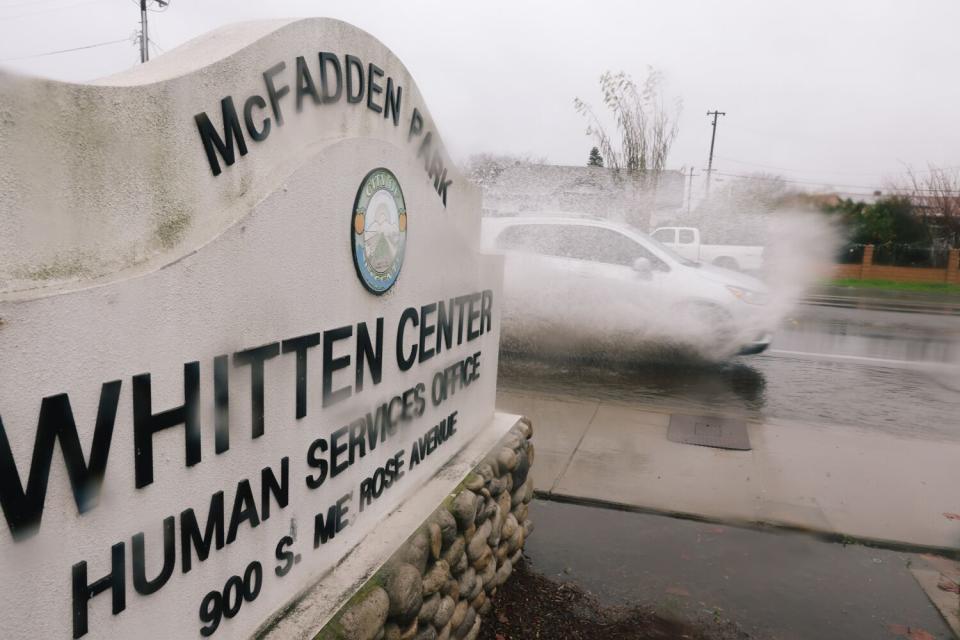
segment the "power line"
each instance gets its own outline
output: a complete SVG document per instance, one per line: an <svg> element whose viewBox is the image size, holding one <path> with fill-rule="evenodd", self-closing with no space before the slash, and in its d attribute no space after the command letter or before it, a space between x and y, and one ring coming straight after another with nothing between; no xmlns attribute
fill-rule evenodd
<svg viewBox="0 0 960 640"><path fill-rule="evenodd" d="M893 173L889 171L855 172L794 169L764 164L745 161L717 155L716 158L725 161L743 165L799 174L816 175L839 175L862 176L871 176L886 173ZM948 166L929 169L916 170L915 173L931 173L943 170L949 170L960 169L960 166ZM906 171L901 170L900 173L906 173Z"/></svg>
<svg viewBox="0 0 960 640"><path fill-rule="evenodd" d="M46 14L55 11L59 11L78 8L84 6L101 2L105 0L86 0L75 4L58 7L49 7L42 10L18 14L10 16L0 16L4 20L11 20L23 17Z"/></svg>
<svg viewBox="0 0 960 640"><path fill-rule="evenodd" d="M781 182L792 184L800 184L804 185L837 187L855 189L865 189L871 192L884 190L880 187L865 185L835 184L828 181L807 181L791 180L778 177L764 176L755 176L716 171L717 174L722 176L753 180ZM951 195L955 194L960 195L960 191L942 191L938 189L912 189L907 189L913 191L937 193L943 193Z"/></svg>
<svg viewBox="0 0 960 640"><path fill-rule="evenodd" d="M24 0L26 1L11 3L0 3L0 9L10 9L25 6L34 6L41 5L45 3L52 3L62 2L65 0Z"/></svg>
<svg viewBox="0 0 960 640"><path fill-rule="evenodd" d="M779 171L783 171L792 173L811 174L848 175L856 175L861 176L876 175L883 172L851 172L814 170L816 171L794 169L783 167L759 163L744 161L728 157L718 155L717 158L725 161L743 165Z"/></svg>
<svg viewBox="0 0 960 640"><path fill-rule="evenodd" d="M121 39L103 42L72 48L22 56L3 59L0 59L0 62L6 62L27 59L54 55L76 51L95 48L103 46L115 44L123 42L130 42L129 37Z"/></svg>

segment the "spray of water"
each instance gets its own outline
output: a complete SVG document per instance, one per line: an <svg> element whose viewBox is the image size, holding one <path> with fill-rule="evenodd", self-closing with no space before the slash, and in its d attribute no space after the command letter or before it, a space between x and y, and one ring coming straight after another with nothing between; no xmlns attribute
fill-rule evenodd
<svg viewBox="0 0 960 640"><path fill-rule="evenodd" d="M625 254L619 267L610 268L610 259L620 257L604 238L588 233L580 234L574 253L586 259L574 260L556 257L558 239L547 230L526 239L522 246L507 246L503 330L504 350L598 361L681 360L719 361L730 357L763 334L774 333L805 293L825 276L839 243L839 234L821 214L796 210L780 210L766 216L765 265L759 281L740 280L743 288L765 290L766 304L748 304L734 298L713 302L703 299L697 284L698 277L720 276L737 278L737 274L719 274L708 264L689 270L685 278L670 278L662 271L647 279L625 267L635 258Z"/></svg>

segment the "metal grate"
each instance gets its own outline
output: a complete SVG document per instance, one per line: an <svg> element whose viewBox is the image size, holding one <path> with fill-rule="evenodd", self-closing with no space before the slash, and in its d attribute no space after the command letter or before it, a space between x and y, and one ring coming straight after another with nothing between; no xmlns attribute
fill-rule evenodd
<svg viewBox="0 0 960 640"><path fill-rule="evenodd" d="M670 441L674 442L734 450L751 450L748 431L745 422L741 420L719 416L701 416L678 414L672 414L670 419L667 436Z"/></svg>

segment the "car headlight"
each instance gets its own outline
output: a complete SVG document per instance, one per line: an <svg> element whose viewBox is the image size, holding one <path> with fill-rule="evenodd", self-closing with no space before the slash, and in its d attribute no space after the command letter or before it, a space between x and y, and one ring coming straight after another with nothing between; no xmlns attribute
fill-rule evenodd
<svg viewBox="0 0 960 640"><path fill-rule="evenodd" d="M767 294L753 291L739 287L728 285L725 287L733 296L746 303L750 304L763 305L767 303Z"/></svg>

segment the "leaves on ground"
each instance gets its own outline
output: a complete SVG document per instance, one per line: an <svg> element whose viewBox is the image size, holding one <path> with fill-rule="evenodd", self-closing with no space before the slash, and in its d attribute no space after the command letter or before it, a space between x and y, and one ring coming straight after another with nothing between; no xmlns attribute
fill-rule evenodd
<svg viewBox="0 0 960 640"><path fill-rule="evenodd" d="M960 585L955 580L948 578L944 576L941 576L937 586L941 590L954 593L956 594L960 594Z"/></svg>
<svg viewBox="0 0 960 640"><path fill-rule="evenodd" d="M491 599L493 610L485 617L478 640L525 640L529 639L564 640L748 640L752 637L737 627L733 622L719 618L692 622L668 617L650 607L605 607L591 594L568 582L556 582L538 573L525 560L516 567L510 579ZM688 592L680 587L668 587L667 593L689 596Z"/></svg>
<svg viewBox="0 0 960 640"><path fill-rule="evenodd" d="M888 626L889 631L895 635L905 638L908 640L936 640L935 636L923 629L916 627L912 627L896 624L892 624Z"/></svg>

